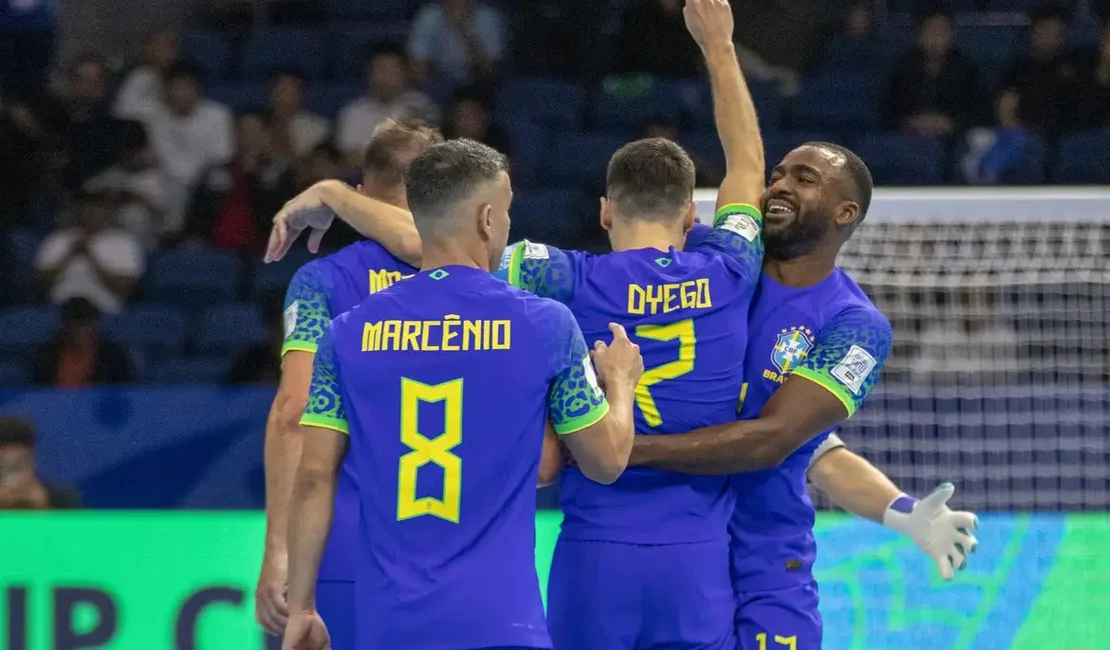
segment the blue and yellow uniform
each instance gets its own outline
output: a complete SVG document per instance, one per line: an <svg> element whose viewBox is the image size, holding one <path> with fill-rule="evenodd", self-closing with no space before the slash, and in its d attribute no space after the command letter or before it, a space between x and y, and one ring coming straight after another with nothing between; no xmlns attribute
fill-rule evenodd
<svg viewBox="0 0 1110 650"><path fill-rule="evenodd" d="M728 522L735 502L726 477L698 477L645 468L631 468L611 487L592 483L573 467L564 472L560 493L564 519L553 563L548 596L549 623L556 649L585 650L732 648L735 603L728 575ZM699 245L685 251L631 250L597 256L523 242L507 250L501 272L513 284L568 305L588 340L610 340L607 323L620 322L641 349L646 370L636 390L637 432L649 434L669 434L734 421L742 383L748 309L762 263L761 214L749 205L727 205L717 212L714 229L697 226Z"/></svg>
<svg viewBox="0 0 1110 650"><path fill-rule="evenodd" d="M810 440L774 469L733 475L732 483L737 502L730 524L732 576L738 600L736 620L739 650L806 649L821 647L822 624L818 609L817 587L811 571L817 551L813 533L814 509L806 488L806 474L810 460L821 445L837 444L827 431ZM773 392L791 375L817 383L841 401L849 417L856 412L875 383L892 346L891 325L847 274L838 269L821 282L805 289L784 286L763 274L750 312L750 332L745 365L746 389L740 419L757 418Z"/></svg>
<svg viewBox="0 0 1110 650"><path fill-rule="evenodd" d="M334 320L317 356L309 402L302 424L350 433L349 460L359 478L358 493L361 510L356 585L357 649L460 650L500 647L551 648L534 561L537 472L548 418L559 435L570 435L600 421L609 407L596 381L582 335L567 307L508 286L485 271L458 265L423 272L376 295Z"/></svg>
<svg viewBox="0 0 1110 650"><path fill-rule="evenodd" d="M284 317L285 335L281 355L291 351L317 352L318 342L332 319L363 301L370 295L387 288L394 282L413 275L417 270L397 259L376 242L364 241L348 246L331 255L306 263L294 276L286 293ZM354 648L354 584L355 574L354 549L358 520L357 479L351 463L344 463L338 482L334 518L327 548L321 564L317 587L318 608L329 628L334 649L343 650Z"/></svg>

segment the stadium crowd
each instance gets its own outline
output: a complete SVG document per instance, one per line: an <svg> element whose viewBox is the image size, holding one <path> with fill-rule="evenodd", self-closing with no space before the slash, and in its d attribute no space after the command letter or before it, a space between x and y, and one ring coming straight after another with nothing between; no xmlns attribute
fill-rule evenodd
<svg viewBox="0 0 1110 650"><path fill-rule="evenodd" d="M6 3L1 31L28 56L2 56L0 102L0 295L6 306L0 318L0 385L43 384L69 387L118 382L273 382L281 334L280 293L303 257L264 267L259 262L272 215L294 194L327 177L356 180L362 149L373 127L388 117L419 118L441 126L446 136L476 139L508 153L518 194L514 207L514 234L577 249L606 247L592 209L609 155L632 135L665 136L686 145L698 163L699 186L715 186L724 170L699 54L683 25L682 1L485 3L474 0L334 2L269 2L267 16L240 15L240 3L220 3L184 35L163 28L148 35L141 60L113 66L108 52L87 52L52 67L50 29L19 15L26 3ZM1007 1L952 4L961 14L935 3L851 3L751 3L737 8L741 54L759 108L769 161L806 139L850 143L868 162L879 184L1017 184L1110 182L1110 25L1106 3L1058 4ZM354 232L335 229L325 244L332 250L353 239ZM604 28L579 30L582 19Z"/></svg>

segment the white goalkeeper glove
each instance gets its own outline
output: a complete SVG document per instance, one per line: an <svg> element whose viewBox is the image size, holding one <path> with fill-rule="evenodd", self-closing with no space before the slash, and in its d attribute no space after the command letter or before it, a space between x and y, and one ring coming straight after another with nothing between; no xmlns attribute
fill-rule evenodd
<svg viewBox="0 0 1110 650"><path fill-rule="evenodd" d="M923 499L918 501L904 494L896 498L888 507L883 518L883 525L911 538L917 546L934 560L943 579L952 580L955 570L966 568L969 554L976 550L978 543L972 532L978 528L978 518L971 512L951 511L946 504L953 495L955 488L951 483L944 483Z"/></svg>

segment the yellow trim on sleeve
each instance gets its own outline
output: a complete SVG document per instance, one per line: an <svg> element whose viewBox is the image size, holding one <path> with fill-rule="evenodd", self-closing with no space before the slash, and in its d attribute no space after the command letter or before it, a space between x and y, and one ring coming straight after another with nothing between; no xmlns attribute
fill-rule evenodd
<svg viewBox="0 0 1110 650"><path fill-rule="evenodd" d="M588 413L561 424L553 423L553 428L558 435L563 436L572 434L585 429L595 424L605 417L609 411L609 405L606 400Z"/></svg>
<svg viewBox="0 0 1110 650"><path fill-rule="evenodd" d="M718 208L715 213L714 220L714 227L719 226L722 221L729 216L737 214L743 214L755 220L758 224L762 224L763 218L761 210L755 206L745 203L729 203Z"/></svg>
<svg viewBox="0 0 1110 650"><path fill-rule="evenodd" d="M522 240L516 244L510 259L507 277L509 284L514 287L521 288L520 279L520 270L523 260L525 249L528 243L527 240Z"/></svg>
<svg viewBox="0 0 1110 650"><path fill-rule="evenodd" d="M290 341L283 344L280 354L282 358L288 353L293 351L306 352L313 354L317 354L318 348L316 343L305 341Z"/></svg>
<svg viewBox="0 0 1110 650"><path fill-rule="evenodd" d="M332 417L316 415L306 414L301 417L300 422L302 426L327 429L341 433L345 435L349 435L349 425L346 421Z"/></svg>
<svg viewBox="0 0 1110 650"><path fill-rule="evenodd" d="M819 373L811 370L805 367L800 367L791 371L790 377L797 376L808 380L824 388L839 400L845 408L848 418L855 414L856 408L855 402L849 395L847 391L829 380Z"/></svg>

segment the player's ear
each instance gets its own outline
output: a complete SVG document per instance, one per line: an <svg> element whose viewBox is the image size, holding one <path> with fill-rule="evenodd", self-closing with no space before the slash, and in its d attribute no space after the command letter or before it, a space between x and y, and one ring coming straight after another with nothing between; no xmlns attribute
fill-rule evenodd
<svg viewBox="0 0 1110 650"><path fill-rule="evenodd" d="M600 197L600 224L602 229L606 231L610 231L612 224L612 216L610 212L610 204L606 197Z"/></svg>
<svg viewBox="0 0 1110 650"><path fill-rule="evenodd" d="M835 220L837 225L842 228L852 226L858 221L859 215L859 205L853 201L844 201L838 206Z"/></svg>
<svg viewBox="0 0 1110 650"><path fill-rule="evenodd" d="M479 205L478 214L478 224L479 230L483 235L485 239L490 240L494 239L494 227L492 206L488 203Z"/></svg>

